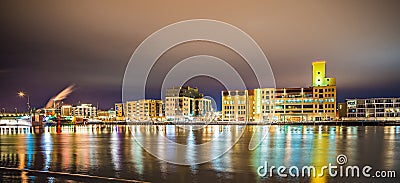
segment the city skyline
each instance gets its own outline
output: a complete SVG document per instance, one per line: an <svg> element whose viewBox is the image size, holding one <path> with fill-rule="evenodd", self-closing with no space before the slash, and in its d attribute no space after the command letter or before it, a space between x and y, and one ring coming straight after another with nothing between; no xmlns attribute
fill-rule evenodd
<svg viewBox="0 0 400 183"><path fill-rule="evenodd" d="M0 4L0 82L0 182L205 182L386 182L399 182L400 158L400 42L400 1L392 0L312 0L194 1L180 0L158 1L106 0L38 0L34 1L6 0Z"/></svg>
<svg viewBox="0 0 400 183"><path fill-rule="evenodd" d="M269 60L276 79L277 87L310 87L311 78L309 62L325 59L328 63L327 69L329 73L328 77L337 77L338 102L342 102L347 98L396 97L400 90L398 78L400 37L398 35L400 24L397 20L399 13L396 9L398 3L394 1L377 2L369 1L316 2L304 5L300 2L272 1L253 3L238 3L212 2L172 3L166 5L119 1L118 2L80 3L77 9L72 4L48 2L37 4L11 2L3 3L0 21L6 27L0 35L2 49L0 56L1 61L0 76L4 86L1 92L0 107L13 111L15 107L19 110L27 110L26 99L18 98L17 91L23 91L29 94L32 107L44 107L48 100L70 84L76 84L76 89L64 103L86 103L99 104L99 109L108 109L121 100L121 86L125 67L132 53L145 38L155 31L171 23L194 18L207 18L227 22L244 30L259 44ZM189 56L206 53L227 60L241 73L247 73L240 57L225 47L207 42L191 42L179 46L168 51L158 62L164 63L154 68L162 75L177 62ZM222 85L209 78L196 78L186 84L200 88L204 94L212 96L219 102ZM160 93L156 87L151 95L153 99ZM231 10L232 14L227 14L223 9ZM142 21L141 17L146 17L146 21Z"/></svg>

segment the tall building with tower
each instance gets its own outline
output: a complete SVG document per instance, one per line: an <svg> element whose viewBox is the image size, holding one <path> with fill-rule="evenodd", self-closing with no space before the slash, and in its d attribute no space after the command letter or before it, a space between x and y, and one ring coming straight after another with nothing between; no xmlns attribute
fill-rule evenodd
<svg viewBox="0 0 400 183"><path fill-rule="evenodd" d="M326 78L325 61L312 62L312 86L304 88L261 88L252 90L238 91L222 91L222 119L225 121L248 121L252 122L269 121L294 122L301 121L328 121L336 119L336 78Z"/></svg>

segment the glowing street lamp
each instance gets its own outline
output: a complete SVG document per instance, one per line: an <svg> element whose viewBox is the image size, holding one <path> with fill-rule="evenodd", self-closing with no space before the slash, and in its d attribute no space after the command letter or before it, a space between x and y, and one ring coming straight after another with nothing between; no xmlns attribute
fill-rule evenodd
<svg viewBox="0 0 400 183"><path fill-rule="evenodd" d="M30 96L23 92L24 91L20 91L16 94L18 94L18 96L22 98L26 96L27 97L27 101L28 113L32 112L30 110L31 106L30 108Z"/></svg>

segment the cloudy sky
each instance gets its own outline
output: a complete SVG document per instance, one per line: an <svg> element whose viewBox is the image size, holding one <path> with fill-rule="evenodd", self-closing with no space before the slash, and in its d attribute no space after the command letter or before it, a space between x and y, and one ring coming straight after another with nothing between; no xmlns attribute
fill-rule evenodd
<svg viewBox="0 0 400 183"><path fill-rule="evenodd" d="M277 87L306 87L311 85L311 62L317 60L327 60L327 77L337 77L338 93L338 100L342 101L347 98L382 97L400 96L400 20L399 1L343 0L330 1L326 0L304 1L279 0L243 1L133 1L129 0L101 1L22 1L1 1L0 10L0 80L2 86L0 92L0 107L12 111L16 107L21 110L26 110L25 101L16 96L17 91L22 90L29 93L34 107L43 107L48 100L70 84L76 84L76 89L65 102L75 104L79 102L98 104L101 109L111 108L112 104L121 100L121 90L124 71L133 52L146 37L161 28L175 22L191 19L214 19L234 25L249 34L260 46L269 60L275 76ZM184 58L199 54L208 54L223 58L229 62L240 63L240 58L223 46L205 42L195 42L176 46L160 58L158 67L160 74ZM207 78L195 78L189 84L196 85L206 94L218 98L222 87L217 81ZM246 65L235 64L240 69Z"/></svg>

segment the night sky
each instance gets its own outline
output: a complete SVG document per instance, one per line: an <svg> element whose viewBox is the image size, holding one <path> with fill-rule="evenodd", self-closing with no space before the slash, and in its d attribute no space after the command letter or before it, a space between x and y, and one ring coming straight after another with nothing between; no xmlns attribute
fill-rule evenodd
<svg viewBox="0 0 400 183"><path fill-rule="evenodd" d="M1 83L0 98L0 108L5 107L10 113L16 106L20 112L26 109L26 99L22 99L17 96L19 89L29 93L33 107L39 108L44 106L48 100L70 84L76 84L76 90L63 102L72 104L85 103L99 104L100 109L110 109L114 103L121 101L121 88L125 68L134 50L147 36L165 26L179 21L198 18L219 20L234 25L249 34L261 47L268 59L275 75L277 87L307 87L311 85L311 62L317 60L327 60L327 77L337 77L338 100L343 101L347 98L386 97L400 96L400 24L400 1L342 0L330 1L326 0L304 1L280 0L271 1L265 0L248 2L218 1L161 1L157 2L137 1L97 1L6 1L2 0L0 7L0 79ZM185 58L199 54L209 54L223 58L229 62L240 63L240 57L230 50L220 45L204 42L193 42L174 47L161 57L159 67L160 71ZM196 85L207 95L216 97L218 103L222 85L209 78L195 78L187 84ZM241 69L240 64L235 65Z"/></svg>

